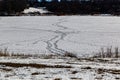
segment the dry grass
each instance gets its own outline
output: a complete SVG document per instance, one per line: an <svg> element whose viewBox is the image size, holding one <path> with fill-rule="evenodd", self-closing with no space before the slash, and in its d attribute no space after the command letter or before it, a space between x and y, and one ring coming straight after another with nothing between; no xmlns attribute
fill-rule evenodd
<svg viewBox="0 0 120 80"><path fill-rule="evenodd" d="M99 74L103 74L105 71L105 69L103 69L99 68L98 70L97 68L97 73Z"/></svg>
<svg viewBox="0 0 120 80"><path fill-rule="evenodd" d="M79 72L77 71L71 71L71 74L75 74Z"/></svg>
<svg viewBox="0 0 120 80"><path fill-rule="evenodd" d="M5 49L1 49L0 52L0 57L12 57L15 56L13 57L19 56L17 57L22 57L25 56L23 57L28 56L29 57L33 55L27 55L18 53L14 54L16 53L10 53L6 47Z"/></svg>
<svg viewBox="0 0 120 80"><path fill-rule="evenodd" d="M112 74L117 74L115 75L120 74L120 70L108 70L106 71Z"/></svg>
<svg viewBox="0 0 120 80"><path fill-rule="evenodd" d="M83 67L80 69L88 69L86 70L91 69L92 69L92 68L88 66L89 67Z"/></svg>
<svg viewBox="0 0 120 80"><path fill-rule="evenodd" d="M119 58L120 56L119 48L117 47L112 48L114 47L109 47L107 48L101 48L101 50L93 57L96 58Z"/></svg>
<svg viewBox="0 0 120 80"><path fill-rule="evenodd" d="M112 69L104 69L100 68L98 69L97 70L98 75L99 74L103 74L105 72L113 74L117 74L115 75L120 74L120 70Z"/></svg>
<svg viewBox="0 0 120 80"><path fill-rule="evenodd" d="M12 71L12 69L6 68L0 68L0 70L7 72Z"/></svg>
<svg viewBox="0 0 120 80"><path fill-rule="evenodd" d="M48 55L40 54L42 55L38 54L31 54L17 53L10 53L6 47L5 49L1 49L0 52L0 57L12 57L27 58L32 57L36 58L40 58L49 59L54 58L59 56L66 57L75 58L80 60L80 59L84 60L82 59L84 58L78 58L76 54L68 52L66 52L63 56L61 55L51 55L53 54ZM119 48L117 47L112 48L114 47L109 47L107 48L101 48L99 52L97 53L92 57L86 58L86 60L89 59L90 61L94 61L94 58L119 58L120 56Z"/></svg>
<svg viewBox="0 0 120 80"><path fill-rule="evenodd" d="M80 78L72 77L71 80L82 80L84 79Z"/></svg>
<svg viewBox="0 0 120 80"><path fill-rule="evenodd" d="M64 58L65 57L77 58L77 55L69 52L67 52L64 54Z"/></svg>
<svg viewBox="0 0 120 80"><path fill-rule="evenodd" d="M56 78L53 80L63 80L60 78Z"/></svg>
<svg viewBox="0 0 120 80"><path fill-rule="evenodd" d="M10 56L10 55L6 47L3 51L3 49L0 50L0 57L3 57Z"/></svg>
<svg viewBox="0 0 120 80"><path fill-rule="evenodd" d="M120 78L118 77L114 78L117 80L120 80Z"/></svg>
<svg viewBox="0 0 120 80"><path fill-rule="evenodd" d="M49 59L57 57L57 55L48 54L50 55L42 54L31 54L17 53L10 53L7 48L3 49L0 49L0 57L10 57L23 58L31 58L29 57L38 58Z"/></svg>
<svg viewBox="0 0 120 80"><path fill-rule="evenodd" d="M34 73L30 74L32 75L39 75L41 73L36 72Z"/></svg>

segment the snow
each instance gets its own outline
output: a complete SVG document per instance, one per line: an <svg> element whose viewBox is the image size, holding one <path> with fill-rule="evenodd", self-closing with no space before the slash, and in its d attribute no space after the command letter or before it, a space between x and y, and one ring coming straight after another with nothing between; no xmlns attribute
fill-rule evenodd
<svg viewBox="0 0 120 80"><path fill-rule="evenodd" d="M77 55L79 57L88 57L93 55L100 50L101 47L108 47L112 46L113 48L117 46L118 47L120 47L120 26L119 28L120 22L120 17L106 16L26 16L22 16L20 17L0 17L0 49L4 49L7 48L9 52L19 53L30 54L46 55L53 54L60 54L62 55L66 53L66 52L70 52ZM0 80L54 80L58 78L58 79L65 80L120 80L120 66L120 59L110 58L106 58L101 60L104 61L108 61L106 62L101 62L100 59L94 59L93 61L86 59L81 59L81 60L74 58L70 58L57 55L56 56L49 58L49 56L46 60L43 55L43 58L37 57L32 57L24 58L17 56L19 57L0 57ZM21 67L13 67L2 65L2 63L7 63L28 64L42 64L52 66L56 65L67 66L71 66L71 68L50 68L52 67L45 68L25 67L27 66ZM99 68L101 72L103 69L103 72L99 73ZM87 69L85 68L90 67Z"/></svg>
<svg viewBox="0 0 120 80"><path fill-rule="evenodd" d="M101 48L102 47L111 47L109 46L116 47L120 47L120 26L119 28L120 22L120 17L106 16L35 16L28 16L24 17L0 17L0 49L2 49L9 48L7 49L11 52L17 53L34 54L65 54L66 52L70 52L77 55L79 57L95 55L92 53L94 53L98 52Z"/></svg>
<svg viewBox="0 0 120 80"><path fill-rule="evenodd" d="M13 58L15 59L9 58L10 59L4 58L0 58L0 62L4 62L8 63L6 62L17 63L27 63L25 64L33 63L42 64L51 65L55 65L57 64L66 66L65 65L73 66L71 67L73 68L41 68L25 67L13 67L15 68L11 67L3 66L1 64L0 69L0 79L3 80L53 80L57 78L59 78L63 80L82 80L80 79L85 80L99 80L98 78L102 78L100 80L117 80L116 78L120 79L120 75L119 73L117 74L112 73L108 71L100 73L98 73L98 69L114 70L118 70L118 72L120 71L120 67L118 67L120 64L120 63L115 64L113 60L113 63L107 62L106 63L93 61L83 60L80 61L75 59L58 59L60 58L56 59L17 59ZM89 67L92 69L83 69L87 67ZM119 62L120 60L120 59L116 59L118 60L114 60ZM5 71L8 69L10 69L10 71ZM32 74L37 73L34 75Z"/></svg>
<svg viewBox="0 0 120 80"><path fill-rule="evenodd" d="M24 10L23 13L31 13L38 12L42 14L44 13L48 13L50 11L45 10L42 8L37 8L29 7L29 8Z"/></svg>

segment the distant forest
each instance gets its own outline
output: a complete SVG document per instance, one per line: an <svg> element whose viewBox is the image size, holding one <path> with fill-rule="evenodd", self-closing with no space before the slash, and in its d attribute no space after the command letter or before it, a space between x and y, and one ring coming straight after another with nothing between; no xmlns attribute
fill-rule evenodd
<svg viewBox="0 0 120 80"><path fill-rule="evenodd" d="M18 14L26 8L27 8L28 3L27 2L26 0L0 0L0 15L14 15L18 13Z"/></svg>
<svg viewBox="0 0 120 80"><path fill-rule="evenodd" d="M44 7L49 11L53 12L53 14L60 15L79 14L92 14L90 15L95 14L107 14L120 15L120 0L0 0L0 15L3 14L11 14L18 13L24 10L25 8L30 7Z"/></svg>
<svg viewBox="0 0 120 80"><path fill-rule="evenodd" d="M50 11L55 13L56 14L61 14L59 15L64 14L109 14L120 15L120 0L51 0L50 2L43 0L42 0L39 5L35 5L37 6L41 6L46 7L46 9Z"/></svg>

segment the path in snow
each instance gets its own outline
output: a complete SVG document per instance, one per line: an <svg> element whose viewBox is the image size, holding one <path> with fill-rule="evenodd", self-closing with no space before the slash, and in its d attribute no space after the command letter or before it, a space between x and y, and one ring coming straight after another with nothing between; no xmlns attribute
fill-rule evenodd
<svg viewBox="0 0 120 80"><path fill-rule="evenodd" d="M36 34L37 31L38 33L37 32L38 37L37 35L37 38L35 38L32 36L36 36L36 35L30 36L33 37L34 38L29 39L27 39L23 40L25 39L15 41L11 42L13 41L8 41L0 44L0 46L9 46L9 48L12 47L8 45L15 45L14 47L24 44L28 43L27 46L32 45L30 46L38 45L39 43L40 42L46 43L47 44L46 47L47 51L48 50L47 54L48 53L63 54L67 52L68 52L68 51L58 48L58 45L57 45L59 41L63 40L67 35L75 33L77 32L75 32L71 29L63 25L60 24L67 22L67 19L68 21L69 17L64 17L58 18L57 16L57 21L55 21L52 23L48 23L50 27L49 28L51 29L45 28L44 27L46 26L41 27L41 25L39 29L39 25L35 26L35 23L32 27L30 26L29 28L29 26L30 24L28 22L27 24L29 24L26 26L25 27L26 23L23 23L23 27L22 25L21 27L22 24L17 24L17 26L15 22L15 25L13 21L11 25L10 23L10 26L5 23L6 24L2 24L4 25L3 27L2 25L4 31L4 27L5 26L5 30L9 29L8 30L8 33L11 29L12 31L12 35L16 34L18 30L18 32L20 31L19 35L20 34L22 33L24 35L23 33L26 32L27 32L27 34L28 34L32 32ZM49 32L50 33L55 35L52 36L48 36L49 38L47 39L41 39L41 36L43 35L38 35L38 34L42 32L44 33L47 33L47 34L44 34L47 36ZM52 29L51 27L52 25L55 28L57 29ZM19 21L21 20L17 19L15 19ZM17 35L15 38L17 39ZM11 23L11 22L12 21L8 22ZM9 36L12 37L14 36ZM19 51L21 52L20 49ZM5 20L4 22L6 22ZM24 34L26 35L26 33ZM40 48L41 48L41 47L38 47ZM15 30L15 33L14 32ZM42 45L39 45L40 46Z"/></svg>
<svg viewBox="0 0 120 80"><path fill-rule="evenodd" d="M64 22L67 22L68 17L64 17L60 19L57 20L59 21L51 25L61 28L59 30L53 31L55 33L59 35L57 35L46 42L47 44L47 49L52 53L58 54L62 54L62 55L68 52L68 51L58 48L58 47L57 43L61 40L63 40L66 36L70 34L75 33L74 31L71 31L71 29L63 25L60 25ZM68 31L63 31L66 30Z"/></svg>
<svg viewBox="0 0 120 80"><path fill-rule="evenodd" d="M54 31L57 35L46 42L47 44L47 48L45 49L48 49L51 53L55 53L59 54L66 53L66 51L58 48L58 47L57 43L64 38L67 34L66 33L59 30L55 30L57 31ZM53 24L52 25L60 28L64 30L67 29L68 29L68 28L61 25L59 24L65 21L65 18L61 18L63 19L59 19L58 22L57 22Z"/></svg>

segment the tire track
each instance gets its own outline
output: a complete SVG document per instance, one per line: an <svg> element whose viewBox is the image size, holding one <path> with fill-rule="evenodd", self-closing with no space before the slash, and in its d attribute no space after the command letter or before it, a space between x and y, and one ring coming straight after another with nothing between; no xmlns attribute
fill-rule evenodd
<svg viewBox="0 0 120 80"><path fill-rule="evenodd" d="M61 23L66 22L67 22L67 18L69 17L65 18L67 17L60 19L59 18L58 22L57 22L51 25L61 28L60 29L55 31L55 33L58 35L54 37L47 41L46 40L47 45L46 49L51 53L54 53L60 55L64 55L66 53L70 53L68 51L58 48L58 43L62 40L68 35L74 33L79 33L77 32L76 32L65 26L61 25ZM65 31L66 30L68 31Z"/></svg>
<svg viewBox="0 0 120 80"><path fill-rule="evenodd" d="M47 45L46 49L49 51L51 52L49 53L62 54L63 54L67 52L67 51L60 49L58 47L57 43L61 40L67 35L63 33L59 33L59 35L58 35L47 41L46 40Z"/></svg>
<svg viewBox="0 0 120 80"><path fill-rule="evenodd" d="M62 23L67 22L69 22L66 20L70 17L62 17L61 19L57 19L59 20L53 24L50 25L54 26L58 28L57 30L52 29L54 30L50 29L38 29L32 28L18 27L14 26L10 28L12 28L24 31L28 30L29 31L35 31L42 32L40 31L44 32L48 32L56 34L52 37L48 39L50 40L41 40L41 38L40 37L35 39L27 40L23 40L11 43L12 42L8 43L10 42L6 43L0 44L0 46L12 44L15 44L27 42L32 42L30 44L34 45L39 43L41 41L47 44L46 48L49 52L50 53L58 54L63 55L68 52L68 51L58 48L58 43L62 40L68 35L71 34L77 33L79 32L75 31L74 30L63 25L61 25Z"/></svg>

